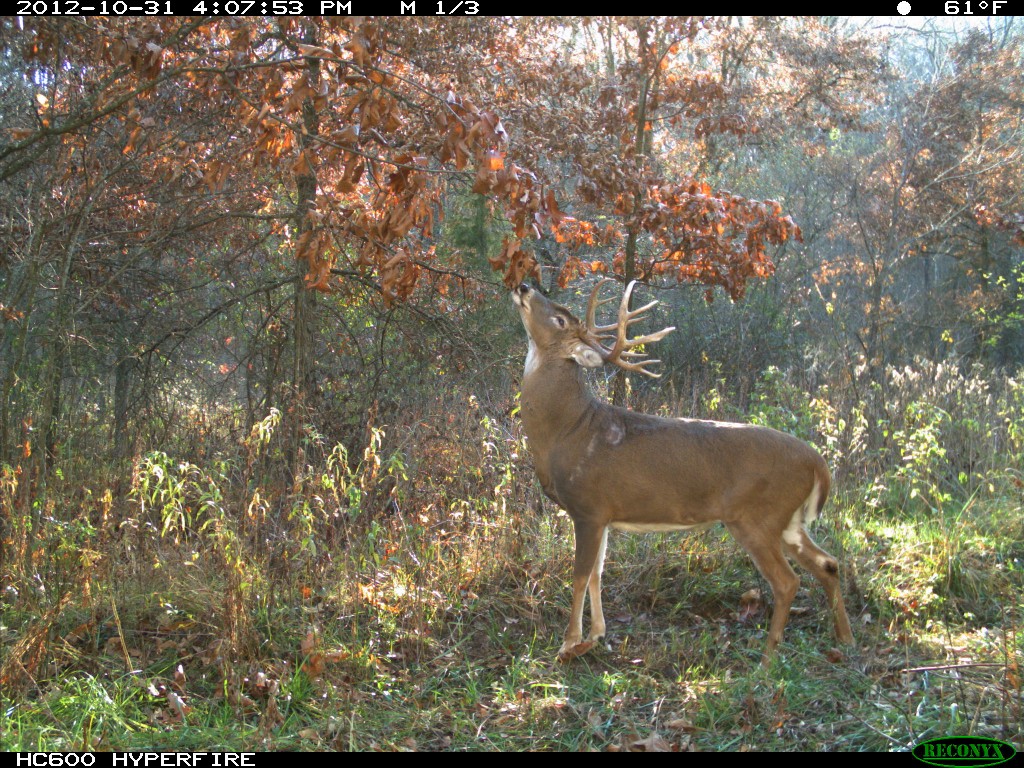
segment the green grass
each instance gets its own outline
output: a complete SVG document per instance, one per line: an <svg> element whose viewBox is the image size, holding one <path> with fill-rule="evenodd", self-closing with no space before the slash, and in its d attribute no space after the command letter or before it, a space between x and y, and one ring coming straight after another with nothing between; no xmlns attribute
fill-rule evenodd
<svg viewBox="0 0 1024 768"><path fill-rule="evenodd" d="M570 607L571 522L540 497L518 433L487 421L475 447L456 438L392 458L369 450L360 463L320 467L288 492L234 481L246 464L201 468L162 458L160 494L135 492L118 502L100 487L53 483L21 513L8 541L0 600L0 748L7 750L585 750L899 750L942 735L984 735L1024 747L1021 680L1024 565L1022 501L1016 484L981 483L962 499L948 493L941 507L882 507L866 503L874 480L839 485L813 535L841 562L844 590L857 644L837 647L823 593L805 573L780 653L767 669L759 665L770 609L741 619L740 597L750 589L771 593L743 551L720 528L691 536L612 534L605 574L606 643L565 665L554 662ZM7 483L6 503L18 504L17 486ZM161 513L143 507L142 500L159 501Z"/></svg>
<svg viewBox="0 0 1024 768"><path fill-rule="evenodd" d="M4 749L141 749L572 750L641 749L900 750L931 736L971 733L1020 743L1020 688L1011 681L1022 654L1014 617L1019 615L1020 573L988 569L991 584L1017 593L1017 605L978 600L985 585L971 581L941 583L950 570L947 550L926 558L941 538L911 534L907 527L866 520L844 546L844 565L859 578L846 589L858 647L837 650L820 590L805 578L781 654L767 670L758 665L766 621L740 622L737 598L752 585L766 588L745 556L728 538L713 531L696 537L614 535L606 571L607 644L565 666L553 662L567 614L571 539L554 520L528 519L527 567L498 557L466 575L461 584L443 581L447 566L428 573L423 561L432 547L403 538L407 550L367 571L343 562L308 599L298 592L254 603L238 649L227 643L218 577L178 580L166 575L94 584L90 608L67 605L47 628L47 656L14 699L5 697L0 724ZM5 645L18 636L18 607L4 605ZM982 567L986 552L951 553ZM176 711L170 695L177 694L187 707ZM989 564L997 565L999 547L991 547ZM110 602L119 604L119 634ZM498 541L508 530L490 532Z"/></svg>

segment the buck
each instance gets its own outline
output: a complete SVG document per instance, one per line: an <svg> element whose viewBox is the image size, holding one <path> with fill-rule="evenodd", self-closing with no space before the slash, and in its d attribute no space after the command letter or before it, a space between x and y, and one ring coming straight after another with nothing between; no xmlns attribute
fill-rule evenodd
<svg viewBox="0 0 1024 768"><path fill-rule="evenodd" d="M629 302L635 281L623 293L616 324L598 326L594 320L599 306L615 299L597 300L605 278L591 291L584 323L525 283L511 293L527 332L529 346L522 383L521 418L543 492L571 516L575 537L571 614L558 657L563 662L590 650L606 633L601 598L601 581L609 528L634 532L656 532L706 528L721 522L748 553L773 590L774 608L763 658L767 663L781 640L799 582L786 557L793 558L822 584L833 614L836 636L844 643L853 643L852 633L841 594L837 561L814 543L804 528L819 515L831 485L827 464L815 449L793 436L761 426L700 420L660 418L613 406L594 398L585 384L583 370L609 364L656 378L649 366L659 363L636 348L660 340L675 328L629 339L629 328L658 302L630 311ZM590 634L583 640L583 607L588 590L591 609Z"/></svg>

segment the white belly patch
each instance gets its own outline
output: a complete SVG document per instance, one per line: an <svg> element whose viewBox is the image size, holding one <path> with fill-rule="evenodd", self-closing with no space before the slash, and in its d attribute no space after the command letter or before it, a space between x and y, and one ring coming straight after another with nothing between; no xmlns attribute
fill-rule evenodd
<svg viewBox="0 0 1024 768"><path fill-rule="evenodd" d="M672 523L613 522L609 526L620 531L639 533L645 533L696 530L705 530L717 524L717 521L711 521L687 525Z"/></svg>

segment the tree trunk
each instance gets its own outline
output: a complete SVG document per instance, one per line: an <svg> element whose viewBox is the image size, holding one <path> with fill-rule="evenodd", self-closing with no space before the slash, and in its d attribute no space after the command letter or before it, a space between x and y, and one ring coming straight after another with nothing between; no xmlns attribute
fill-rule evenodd
<svg viewBox="0 0 1024 768"><path fill-rule="evenodd" d="M21 434L12 424L22 415L15 401L17 390L22 390L25 384L19 385L25 378L23 367L26 355L28 332L35 303L38 262L33 259L20 270L20 278L10 281L14 286L4 303L13 308L21 308L22 315L17 321L5 323L3 336L0 340L0 460L8 461L14 466L17 449L13 443Z"/></svg>
<svg viewBox="0 0 1024 768"><path fill-rule="evenodd" d="M131 456L133 449L129 435L129 403L131 387L131 380L136 361L123 352L115 367L114 404L113 453L115 461L119 464L123 460Z"/></svg>
<svg viewBox="0 0 1024 768"><path fill-rule="evenodd" d="M284 411L292 414L289 432L289 480L292 484L302 471L305 464L304 440L306 418L313 407L316 388L314 348L314 325L316 317L315 293L306 286L306 265L299 261L294 282L293 337L294 352L292 376L294 395L293 407ZM308 214L315 206L317 182L312 162L307 162L296 175L297 202L294 217L299 240L312 226ZM313 98L307 97L302 105L303 131L299 141L303 151L314 152L315 138L319 132L319 120ZM307 79L313 93L319 93L320 77L320 61L315 58L307 58ZM316 26L310 23L303 36L303 42L314 47L317 43Z"/></svg>
<svg viewBox="0 0 1024 768"><path fill-rule="evenodd" d="M651 146L651 132L648 125L647 106L649 97L657 75L656 65L641 81L638 97L634 136L633 153L638 167L642 167L650 154ZM627 221L628 233L624 252L623 271L624 286L628 284L637 277L637 247L640 225L636 218L644 202L642 187L639 186L634 195L633 209L630 214L631 220ZM619 368L614 379L612 394L612 403L617 406L626 407L627 381L626 371ZM645 46L647 39L646 30L638 30L640 34L640 45ZM632 296L628 308L632 309ZM638 51L639 55L643 58L643 51Z"/></svg>
<svg viewBox="0 0 1024 768"><path fill-rule="evenodd" d="M69 287L71 267L76 249L77 242L73 235L65 245L66 250L60 273L60 279L55 300L55 307L50 344L50 365L47 372L47 382L42 411L43 417L42 443L44 448L41 463L40 478L44 478L55 462L59 440L58 436L62 402L62 393L65 365L72 332L69 326L71 322L70 292Z"/></svg>

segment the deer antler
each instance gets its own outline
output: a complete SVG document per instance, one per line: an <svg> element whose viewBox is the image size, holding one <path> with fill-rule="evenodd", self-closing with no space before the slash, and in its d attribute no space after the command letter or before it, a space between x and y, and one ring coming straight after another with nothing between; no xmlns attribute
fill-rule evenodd
<svg viewBox="0 0 1024 768"><path fill-rule="evenodd" d="M626 370L635 371L656 379L661 376L644 367L662 362L658 359L646 359L646 353L632 351L636 346L659 341L676 328L670 326L660 331L631 339L628 338L628 327L640 319L643 314L658 304L657 300L635 310L629 310L629 300L636 281L631 281L625 291L619 307L618 321L613 324L600 326L596 325L596 310L600 306L615 299L606 299L598 301L597 297L602 286L608 282L614 282L613 278L605 278L595 286L588 302L586 318L586 329L591 341L601 349L606 363L612 363ZM601 341L615 338L613 346L609 349Z"/></svg>

